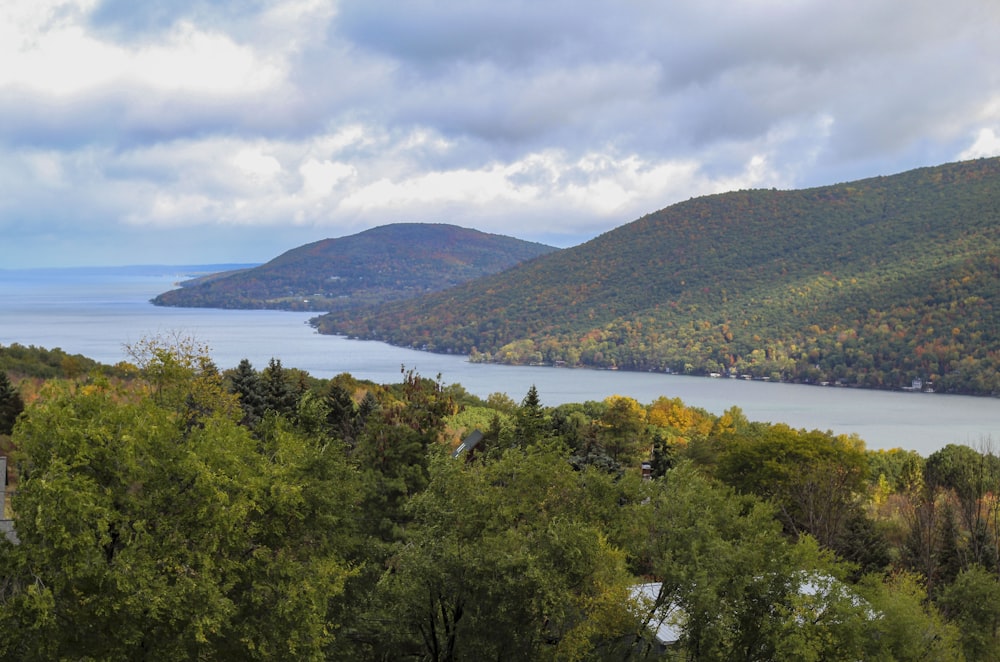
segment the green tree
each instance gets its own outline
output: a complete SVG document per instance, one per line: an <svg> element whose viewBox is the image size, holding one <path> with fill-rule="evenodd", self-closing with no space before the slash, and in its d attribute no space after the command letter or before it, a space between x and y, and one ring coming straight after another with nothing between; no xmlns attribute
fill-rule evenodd
<svg viewBox="0 0 1000 662"><path fill-rule="evenodd" d="M257 446L263 461L261 483L255 494L255 509L245 521L253 537L229 594L234 607L231 632L220 642L218 659L328 659L328 651L337 647L341 627L350 621L354 607L346 601L347 584L357 575L363 562L358 560L363 544L359 523L363 516L357 505L361 492L358 473L348 464L341 442L328 442L321 436L304 436L288 419L268 416Z"/></svg>
<svg viewBox="0 0 1000 662"><path fill-rule="evenodd" d="M134 404L116 404L114 394L103 388L86 395L62 394L33 409L16 440L23 453L21 483L12 503L20 543L15 556L20 576L41 578L36 588L26 585L3 605L6 618L33 614L39 621L14 648L21 659L61 659L71 654L99 659L194 657L213 651L213 634L227 627L232 606L225 589L237 571L234 561L250 544L241 520L251 507L247 486L256 480L250 467L241 466L236 448L248 449L243 434L217 436L219 429L193 431L186 437L174 414L145 398Z"/></svg>
<svg viewBox="0 0 1000 662"><path fill-rule="evenodd" d="M352 395L345 387L331 380L325 398L325 402L328 410L327 419L327 426L333 436L343 440L350 446L354 444L358 429L358 415L357 408Z"/></svg>
<svg viewBox="0 0 1000 662"><path fill-rule="evenodd" d="M390 568L378 585L395 628L391 631L390 650L408 652L427 660L504 659L592 659L596 652L618 650L624 636L638 627L628 605L628 581L623 554L612 546L602 532L602 517L618 507L610 479L594 472L575 472L560 453L537 446L524 450L512 449L491 463L462 463L441 456L432 463L430 486L413 500L406 544L390 561ZM595 509L596 504L611 501L606 508Z"/></svg>
<svg viewBox="0 0 1000 662"><path fill-rule="evenodd" d="M515 419L515 442L524 446L532 445L540 441L544 437L547 426L546 414L539 397L536 387L532 385L529 389L516 412Z"/></svg>
<svg viewBox="0 0 1000 662"><path fill-rule="evenodd" d="M989 493L996 492L1000 484L1000 460L991 454L979 452L969 446L950 444L928 456L924 466L924 479L929 489L951 490L957 499L958 513L968 536L969 563L995 568L997 563L997 552L994 532L989 532L987 511L984 507L984 499Z"/></svg>
<svg viewBox="0 0 1000 662"><path fill-rule="evenodd" d="M268 366L261 372L261 383L266 411L272 411L281 416L289 416L293 414L298 402L298 395L289 380L289 373L283 366L280 360L272 357L269 361Z"/></svg>
<svg viewBox="0 0 1000 662"><path fill-rule="evenodd" d="M238 396L241 409L243 413L242 423L251 429L257 425L264 416L266 409L266 401L260 376L247 358L243 358L236 367L229 375L229 391Z"/></svg>
<svg viewBox="0 0 1000 662"><path fill-rule="evenodd" d="M957 634L928 603L915 576L896 575L884 581L881 574L867 575L858 586L849 582L854 566L842 563L805 533L794 542L784 535L775 505L736 492L705 477L688 462L682 462L660 479L641 483L646 496L631 501L625 519L633 528L621 539L632 552L637 572L657 582L660 591L646 607L647 623L672 622L681 636L675 648L678 659L701 660L839 660L843 659L958 660Z"/></svg>
<svg viewBox="0 0 1000 662"><path fill-rule="evenodd" d="M149 388L151 395L165 405L179 408L190 392L185 380L199 373L209 362L209 347L194 337L176 332L146 336L135 342L124 344L125 352L139 369Z"/></svg>
<svg viewBox="0 0 1000 662"><path fill-rule="evenodd" d="M656 581L660 589L646 611L648 622L674 622L682 633L679 644L689 660L776 659L784 621L778 612L786 611L805 577L799 573L808 567L797 560L794 547L785 540L769 506L750 497L741 497L701 476L690 464L684 463L669 471L664 479L647 482L648 497L633 504L631 519L638 528L632 536L640 545L634 550L640 563L638 570Z"/></svg>
<svg viewBox="0 0 1000 662"><path fill-rule="evenodd" d="M755 424L753 432L746 435L734 434L724 438L716 474L725 482L744 492L771 499L777 507L786 530L795 535L807 533L829 548L837 550L845 537L851 519L858 516L858 497L863 491L870 467L861 441L854 438L839 437L830 433L798 431L781 424Z"/></svg>
<svg viewBox="0 0 1000 662"><path fill-rule="evenodd" d="M961 634L961 644L967 660L1000 660L1000 584L994 574L978 566L972 566L957 577L954 583L943 590L939 602L943 611L958 628Z"/></svg>
<svg viewBox="0 0 1000 662"><path fill-rule="evenodd" d="M669 439L661 432L655 432L653 435L653 444L652 457L650 462L651 478L659 478L664 476L675 464L677 460L677 449L671 444Z"/></svg>
<svg viewBox="0 0 1000 662"><path fill-rule="evenodd" d="M652 448L647 447L644 433L646 428L646 411L637 401L629 397L614 395L606 399L607 408L600 419L600 438L609 455L617 462L627 466L633 464L643 455L648 456Z"/></svg>
<svg viewBox="0 0 1000 662"><path fill-rule="evenodd" d="M0 435L9 435L13 430L14 423L24 408L24 403L18 391L10 381L5 371L0 371Z"/></svg>
<svg viewBox="0 0 1000 662"><path fill-rule="evenodd" d="M869 450L868 455L871 469L870 476L874 480L884 477L890 490L894 493L902 493L913 492L920 489L923 485L923 470L925 459L917 452L897 448L886 450Z"/></svg>
<svg viewBox="0 0 1000 662"><path fill-rule="evenodd" d="M870 602L844 579L848 569L806 534L793 543L783 534L772 505L711 481L685 462L668 471L664 479L644 482L645 496L631 503L626 519L634 528L629 536L638 571L655 582L658 592L645 605L646 624L672 623L681 635L676 645L678 660L810 660L887 659L870 633L882 626ZM884 628L905 628L906 624L893 621Z"/></svg>
<svg viewBox="0 0 1000 662"><path fill-rule="evenodd" d="M874 574L866 576L856 587L857 595L867 603L869 618L865 625L864 632L868 654L865 659L882 660L941 662L956 662L962 660L959 628L954 624L948 623L934 605L929 601L920 576L904 572L895 572L888 576ZM981 659L967 656L968 660Z"/></svg>
<svg viewBox="0 0 1000 662"><path fill-rule="evenodd" d="M344 558L352 544L344 532L358 498L342 455L275 427L260 441L238 424L239 412L219 383L190 370L179 370L174 356L167 352L168 366L146 366L157 378L154 392L116 389L101 381L75 388L53 383L24 418L14 439L20 451L20 484L12 504L19 545L2 547L5 589L0 596L0 625L6 634L0 645L0 658L25 660L74 659L319 659L336 632L335 609L349 571ZM198 407L198 419L191 418L187 402L230 403L232 407Z"/></svg>

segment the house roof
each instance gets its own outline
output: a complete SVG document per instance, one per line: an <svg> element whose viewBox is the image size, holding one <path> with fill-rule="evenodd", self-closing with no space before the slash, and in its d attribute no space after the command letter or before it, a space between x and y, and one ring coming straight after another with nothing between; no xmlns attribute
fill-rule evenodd
<svg viewBox="0 0 1000 662"><path fill-rule="evenodd" d="M682 614L678 609L672 607L666 610L657 610L652 616L649 626L650 630L654 630L657 641L663 645L669 645L677 642L682 634L681 622ZM636 585L631 588L631 595L646 609L652 611L660 592L662 584L657 582Z"/></svg>
<svg viewBox="0 0 1000 662"><path fill-rule="evenodd" d="M453 459L457 457L462 453L466 451L471 451L483 438L483 433L477 429L476 429L464 439L460 445L453 451L452 455Z"/></svg>

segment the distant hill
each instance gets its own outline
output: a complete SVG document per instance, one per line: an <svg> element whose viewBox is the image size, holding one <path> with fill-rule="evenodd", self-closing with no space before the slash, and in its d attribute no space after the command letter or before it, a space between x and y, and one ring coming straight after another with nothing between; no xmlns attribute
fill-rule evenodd
<svg viewBox="0 0 1000 662"><path fill-rule="evenodd" d="M326 311L366 304L376 304L403 299L447 288L478 277L499 272L521 262L558 250L549 246L446 224L401 223L377 227L351 236L321 240L289 251L261 266L204 276L182 283L181 288L161 294L152 300L153 304L167 306L229 308L265 308Z"/></svg>
<svg viewBox="0 0 1000 662"><path fill-rule="evenodd" d="M431 350L468 353L476 360L711 374L805 382L972 393L1000 393L1000 159L982 159L807 190L749 190L696 198L655 212L581 245L443 292L363 313L334 313L314 321L320 330Z"/></svg>

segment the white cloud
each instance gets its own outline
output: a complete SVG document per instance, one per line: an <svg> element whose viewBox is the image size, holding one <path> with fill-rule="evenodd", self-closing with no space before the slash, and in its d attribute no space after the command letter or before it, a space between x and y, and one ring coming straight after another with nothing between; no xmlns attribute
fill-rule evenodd
<svg viewBox="0 0 1000 662"><path fill-rule="evenodd" d="M125 0L6 0L0 4L0 227L21 227L30 218L41 234L48 223L105 238L119 230L198 228L208 234L252 228L264 249L291 226L331 237L398 220L446 221L529 237L592 235L690 196L739 188L819 185L1000 152L1000 39L1000 6L980 0L913 0L902 13L896 0L833 4L819 0L682 0L664 3L623 3L617 0L488 3L483 0L297 0L129 2Z"/></svg>
<svg viewBox="0 0 1000 662"><path fill-rule="evenodd" d="M959 160L963 160L987 157L991 157L1000 155L1000 135L992 128L984 128L979 130L973 143L968 149L962 151L958 156Z"/></svg>
<svg viewBox="0 0 1000 662"><path fill-rule="evenodd" d="M15 87L54 97L72 96L113 86L130 85L166 93L179 93L244 96L274 87L282 80L283 72L279 62L259 56L252 48L236 43L227 35L202 29L190 23L181 22L162 38L152 43L135 46L110 43L88 32L82 21L59 18L57 12L51 10L15 20L2 34L0 57L4 64L0 71L0 88ZM19 39L10 33L22 32Z"/></svg>
<svg viewBox="0 0 1000 662"><path fill-rule="evenodd" d="M264 153L260 148L248 147L240 150L233 159L233 164L248 175L255 182L265 182L277 176L282 170L281 164L274 156Z"/></svg>
<svg viewBox="0 0 1000 662"><path fill-rule="evenodd" d="M135 225L168 225L172 227L180 227L196 225L201 222L218 208L218 204L214 199L204 195L196 194L180 194L158 193L153 196L148 213L141 216L132 216L129 220Z"/></svg>
<svg viewBox="0 0 1000 662"><path fill-rule="evenodd" d="M349 164L333 162L328 160L321 161L314 159L309 159L299 167L299 171L303 179L302 192L307 199L315 199L329 196L341 182L356 175L356 169Z"/></svg>

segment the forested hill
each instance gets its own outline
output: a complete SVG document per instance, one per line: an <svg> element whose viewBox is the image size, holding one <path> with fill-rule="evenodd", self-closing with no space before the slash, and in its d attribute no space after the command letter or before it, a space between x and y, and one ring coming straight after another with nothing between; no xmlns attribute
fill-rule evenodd
<svg viewBox="0 0 1000 662"><path fill-rule="evenodd" d="M399 223L378 227L347 237L321 240L289 251L261 266L246 270L212 275L183 283L181 287L153 298L154 305L227 308L270 308L325 311L362 304L375 304L402 299L447 288L478 277L499 272L520 262L557 250L549 246L446 224Z"/></svg>
<svg viewBox="0 0 1000 662"><path fill-rule="evenodd" d="M805 190L751 190L701 197L665 208L580 245L451 290L361 314L330 314L315 321L321 331L471 355L477 360L747 376L805 382L824 382L880 388L906 387L981 394L1000 392L1000 159L993 158L920 169L901 174Z"/></svg>

